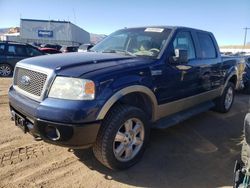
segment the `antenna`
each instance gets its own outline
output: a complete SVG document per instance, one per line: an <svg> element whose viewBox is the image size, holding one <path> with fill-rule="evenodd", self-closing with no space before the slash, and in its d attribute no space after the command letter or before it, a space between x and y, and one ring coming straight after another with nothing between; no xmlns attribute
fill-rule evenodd
<svg viewBox="0 0 250 188"><path fill-rule="evenodd" d="M73 8L74 19L75 25L76 23L76 18L75 9Z"/></svg>

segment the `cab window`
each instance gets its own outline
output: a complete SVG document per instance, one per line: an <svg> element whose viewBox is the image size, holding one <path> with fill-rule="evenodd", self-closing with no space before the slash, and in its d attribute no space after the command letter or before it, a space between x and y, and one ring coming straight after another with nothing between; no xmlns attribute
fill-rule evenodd
<svg viewBox="0 0 250 188"><path fill-rule="evenodd" d="M216 50L213 42L212 39L209 34L205 33L197 33L198 38L201 50L201 56L203 59L216 58Z"/></svg>
<svg viewBox="0 0 250 188"><path fill-rule="evenodd" d="M0 44L0 55L3 55L4 53L5 45L4 44Z"/></svg>
<svg viewBox="0 0 250 188"><path fill-rule="evenodd" d="M8 55L21 56L27 56L27 54L24 46L20 45L9 45L8 48Z"/></svg>
<svg viewBox="0 0 250 188"><path fill-rule="evenodd" d="M178 33L177 34L173 42L173 46L174 50L177 49L187 50L188 56L189 61L191 59L195 59L196 55L195 57L195 51L193 42L190 32L182 31Z"/></svg>

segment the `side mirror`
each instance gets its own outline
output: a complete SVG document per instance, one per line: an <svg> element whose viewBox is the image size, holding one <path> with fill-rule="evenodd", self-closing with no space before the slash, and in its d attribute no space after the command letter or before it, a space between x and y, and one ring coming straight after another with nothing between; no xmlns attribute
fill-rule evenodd
<svg viewBox="0 0 250 188"><path fill-rule="evenodd" d="M173 56L173 59L174 63L181 64L186 64L188 61L188 54L187 50L181 49L175 49L175 56Z"/></svg>

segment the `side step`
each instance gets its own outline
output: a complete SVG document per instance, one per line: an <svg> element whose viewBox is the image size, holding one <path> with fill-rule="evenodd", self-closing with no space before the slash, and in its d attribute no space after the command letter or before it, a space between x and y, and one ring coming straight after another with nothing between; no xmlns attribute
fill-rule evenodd
<svg viewBox="0 0 250 188"><path fill-rule="evenodd" d="M155 128L160 129L164 129L170 127L179 123L193 116L197 115L201 113L209 110L216 105L211 101L209 101L204 103L203 103L196 106L180 112L173 115L168 116L157 121L152 127Z"/></svg>

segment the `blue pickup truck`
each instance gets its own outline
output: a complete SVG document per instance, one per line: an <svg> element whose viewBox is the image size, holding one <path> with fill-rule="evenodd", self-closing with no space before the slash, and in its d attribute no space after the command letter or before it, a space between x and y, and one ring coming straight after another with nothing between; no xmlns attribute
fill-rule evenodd
<svg viewBox="0 0 250 188"><path fill-rule="evenodd" d="M217 43L212 33L191 28L162 26L160 27L149 27L127 28L116 31L85 53L73 53L43 56L25 59L17 63L14 74L13 83L9 91L9 100L12 117L16 125L26 132L49 143L76 149L92 146L95 157L104 165L112 169L125 169L135 164L142 156L148 142L151 128L165 128L175 124L191 116L212 108L223 113L228 112L233 104L235 86L237 82L237 68L232 61L222 61Z"/></svg>

